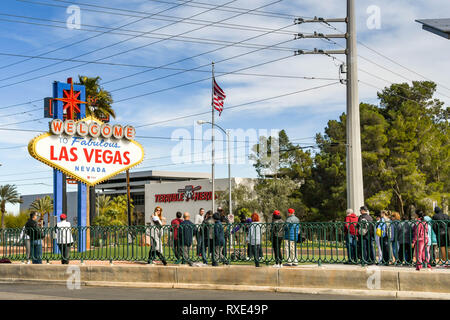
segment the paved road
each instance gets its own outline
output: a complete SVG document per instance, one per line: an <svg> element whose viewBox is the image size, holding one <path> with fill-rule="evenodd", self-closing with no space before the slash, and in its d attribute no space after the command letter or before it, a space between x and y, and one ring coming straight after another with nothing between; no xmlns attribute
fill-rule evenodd
<svg viewBox="0 0 450 320"><path fill-rule="evenodd" d="M0 300L77 300L81 299L96 300L205 300L354 300L358 299L383 300L392 300L395 298L375 297L364 297L329 295L323 295L288 293L260 292L252 292L209 290L168 289L134 288L94 287L81 286L79 290L69 290L65 285L34 284L0 283Z"/></svg>

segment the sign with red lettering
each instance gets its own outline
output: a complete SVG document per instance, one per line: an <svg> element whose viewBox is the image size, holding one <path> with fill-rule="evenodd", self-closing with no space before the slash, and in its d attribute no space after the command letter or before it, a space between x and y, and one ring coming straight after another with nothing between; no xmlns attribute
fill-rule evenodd
<svg viewBox="0 0 450 320"><path fill-rule="evenodd" d="M141 145L133 140L135 136L135 129L131 126L112 125L104 123L93 117L88 117L78 121L54 119L50 124L50 132L41 135L33 139L28 146L29 152L33 157L46 164L61 171L67 175L90 186L93 186L110 178L142 162L144 157L144 151Z"/></svg>
<svg viewBox="0 0 450 320"><path fill-rule="evenodd" d="M187 201L191 200L192 201L208 201L212 200L212 192L200 192L201 186L194 187L193 185L188 185L182 189L178 189L178 193L164 194L155 194L155 202L166 202L171 203L169 202ZM218 198L217 193L214 198L216 199Z"/></svg>

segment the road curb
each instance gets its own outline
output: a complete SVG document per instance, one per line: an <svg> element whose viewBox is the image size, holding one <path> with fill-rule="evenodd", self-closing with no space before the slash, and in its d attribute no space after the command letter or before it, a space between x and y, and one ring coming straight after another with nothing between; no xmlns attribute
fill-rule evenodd
<svg viewBox="0 0 450 320"><path fill-rule="evenodd" d="M301 294L326 295L339 295L361 297L379 297L403 299L422 299L445 300L450 300L450 294L444 293L417 292L409 291L368 290L346 289L307 288L287 287L248 286L246 285L225 285L203 284L186 284L166 283L144 282L118 282L96 281L81 281L79 285L89 287L141 288L174 289L211 290L243 291L260 292L298 293ZM0 279L0 283L6 283L25 284L27 283L65 285L67 281L59 280L35 279Z"/></svg>

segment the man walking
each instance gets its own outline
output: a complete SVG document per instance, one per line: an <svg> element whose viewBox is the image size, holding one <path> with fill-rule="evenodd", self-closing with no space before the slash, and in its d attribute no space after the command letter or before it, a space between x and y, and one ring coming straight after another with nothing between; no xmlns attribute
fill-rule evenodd
<svg viewBox="0 0 450 320"><path fill-rule="evenodd" d="M178 264L181 258L180 245L178 230L180 225L183 220L181 219L182 215L182 213L178 211L176 214L176 218L171 221L172 231L173 229L173 248L175 257L177 261Z"/></svg>
<svg viewBox="0 0 450 320"><path fill-rule="evenodd" d="M286 252L285 256L288 261L286 265L298 266L298 262L296 249L296 245L298 237L299 229L299 219L295 215L295 210L289 207L288 212L288 217L286 220L284 240L285 238L285 252Z"/></svg>
<svg viewBox="0 0 450 320"><path fill-rule="evenodd" d="M190 220L190 214L186 211L183 216L184 222L183 220L180 224L180 234L179 236L181 237L180 242L182 246L182 262L184 263L188 263L191 267L193 264L189 257L189 250L192 244L195 225Z"/></svg>
<svg viewBox="0 0 450 320"><path fill-rule="evenodd" d="M30 239L30 253L33 264L42 264L42 240L44 237L43 233L37 222L38 217L36 212L32 212L30 215L30 219L26 222L25 227L26 233Z"/></svg>
<svg viewBox="0 0 450 320"><path fill-rule="evenodd" d="M345 219L344 231L348 258L348 263L356 263L356 254L357 228L358 218L351 208L346 210L347 215Z"/></svg>
<svg viewBox="0 0 450 320"><path fill-rule="evenodd" d="M70 248L73 241L71 230L71 226L70 222L66 221L67 217L64 213L59 216L61 221L57 223L56 230L56 238L59 249L61 253L61 264L69 264Z"/></svg>
<svg viewBox="0 0 450 320"><path fill-rule="evenodd" d="M366 206L362 206L360 209L361 214L358 219L359 229L359 234L361 238L362 259L366 263L374 263L374 255L373 246L372 242L374 237L374 231L373 218L369 215L369 211Z"/></svg>

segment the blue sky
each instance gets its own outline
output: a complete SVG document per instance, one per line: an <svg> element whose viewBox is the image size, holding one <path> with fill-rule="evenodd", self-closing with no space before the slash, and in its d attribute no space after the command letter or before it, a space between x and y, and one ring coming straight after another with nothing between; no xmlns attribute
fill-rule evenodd
<svg viewBox="0 0 450 320"><path fill-rule="evenodd" d="M51 83L80 75L100 76L105 89L112 92L118 117L114 122L137 126L137 135L171 137L175 130L183 128L193 134L196 119L210 120L210 114L154 125L138 126L210 110L211 80L197 81L210 77L210 61L216 61L217 81L227 95L223 115L216 118L219 125L226 129L261 130L285 129L290 138L305 145L311 145L315 134L323 131L328 120L337 118L345 109L345 86L340 84L227 110L229 107L333 83L337 80L307 80L293 77L316 77L337 79L340 61L321 55L307 55L293 56L293 51L300 49L342 49L345 40L335 40L338 45L322 40L305 39L293 41L293 33L323 32L332 34L338 31L319 24L290 25L293 19L286 14L302 17L344 17L346 13L345 1L248 1L193 1L185 3L175 0L156 1L148 0L119 1L85 0L81 1L41 0L20 1L3 0L0 12L1 39L0 54L0 109L0 127L42 130L47 128L47 119L6 126L12 123L42 118L42 102L11 106L51 96ZM448 103L450 99L450 83L448 79L450 42L423 30L414 20L421 18L445 18L444 13L450 12L450 2L446 0L422 1L375 1L356 1L358 40L364 44L358 44L359 90L360 101L376 103L376 91L392 82L431 79L439 83L436 97ZM51 169L32 158L24 146L38 133L0 131L0 184L15 183L22 194L52 191ZM178 171L210 172L209 162L174 164L170 156L179 142L161 139L137 139L145 148L146 160L134 170L148 169ZM141 67L93 64L34 59L1 55L14 54L136 65ZM66 22L70 16L66 9L75 4L81 8L81 30L67 28ZM250 162L234 164L231 171L235 177L256 177L255 172ZM262 10L283 15L242 14L236 8L250 10L266 5ZM202 66L202 72L183 72L164 69L150 70L149 66L188 69ZM223 161L216 166L216 177L227 177L227 164ZM374 7L380 11L379 29L366 24L373 21ZM210 145L206 140L201 147L207 158ZM249 74L292 76L291 78L257 76ZM203 138L208 140L211 132L203 127ZM345 23L334 23L337 29L345 31ZM241 69L243 74L219 75ZM226 4L225 11L210 8ZM411 70L405 69L384 57L392 59ZM144 20L145 14L161 13ZM208 43L194 43L199 39L208 39ZM174 16L185 21L174 24ZM278 50L260 49L276 45ZM242 46L223 46L239 42ZM345 56L339 54L336 59L345 60ZM207 25L222 20L217 26ZM369 49L373 49L385 56L381 56ZM8 210L17 211L16 205ZM194 81L192 85L179 86ZM139 75L130 75L147 70Z"/></svg>

